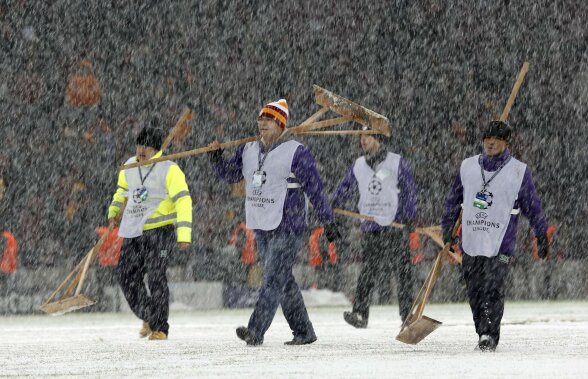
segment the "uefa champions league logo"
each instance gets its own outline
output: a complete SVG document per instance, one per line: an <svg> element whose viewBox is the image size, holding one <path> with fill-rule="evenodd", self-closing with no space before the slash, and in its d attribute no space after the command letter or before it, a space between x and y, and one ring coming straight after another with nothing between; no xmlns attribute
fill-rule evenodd
<svg viewBox="0 0 588 379"><path fill-rule="evenodd" d="M148 197L148 193L146 188L145 187L141 187L136 189L133 191L133 201L138 204L142 203L146 201Z"/></svg>
<svg viewBox="0 0 588 379"><path fill-rule="evenodd" d="M373 195L377 195L381 192L382 188L382 184L380 180L379 180L375 177L374 176L368 185L368 191Z"/></svg>

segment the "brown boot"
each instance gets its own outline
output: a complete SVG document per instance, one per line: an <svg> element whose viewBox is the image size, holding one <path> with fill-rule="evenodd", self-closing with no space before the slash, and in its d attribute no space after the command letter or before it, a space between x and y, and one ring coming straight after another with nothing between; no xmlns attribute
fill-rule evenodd
<svg viewBox="0 0 588 379"><path fill-rule="evenodd" d="M148 339L151 340L167 340L167 334L161 331L153 331L151 335L150 335Z"/></svg>
<svg viewBox="0 0 588 379"><path fill-rule="evenodd" d="M148 323L149 322L143 321L143 323L142 327L139 332L140 338L144 338L147 337L152 334L152 331Z"/></svg>

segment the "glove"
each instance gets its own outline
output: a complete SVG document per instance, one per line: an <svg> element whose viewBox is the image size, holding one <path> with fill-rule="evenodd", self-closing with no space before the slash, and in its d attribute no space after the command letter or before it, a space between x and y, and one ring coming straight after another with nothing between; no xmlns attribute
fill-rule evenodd
<svg viewBox="0 0 588 379"><path fill-rule="evenodd" d="M537 245L538 249L537 251L539 258L544 259L546 259L548 255L549 249L549 245L547 235L543 234L545 235L541 235L537 236Z"/></svg>
<svg viewBox="0 0 588 379"><path fill-rule="evenodd" d="M223 149L216 149L218 150L214 150L207 152L207 154L211 163L215 164L217 163L221 160L223 152Z"/></svg>
<svg viewBox="0 0 588 379"><path fill-rule="evenodd" d="M414 223L414 221L406 221L403 229L406 233L408 235L409 235L414 232L415 232L416 228L416 226Z"/></svg>
<svg viewBox="0 0 588 379"><path fill-rule="evenodd" d="M329 243L330 242L335 242L336 240L340 240L342 237L339 231L337 224L333 222L324 226L325 231L325 235Z"/></svg>
<svg viewBox="0 0 588 379"><path fill-rule="evenodd" d="M448 230L443 233L443 241L444 245L448 243L453 244L452 230Z"/></svg>

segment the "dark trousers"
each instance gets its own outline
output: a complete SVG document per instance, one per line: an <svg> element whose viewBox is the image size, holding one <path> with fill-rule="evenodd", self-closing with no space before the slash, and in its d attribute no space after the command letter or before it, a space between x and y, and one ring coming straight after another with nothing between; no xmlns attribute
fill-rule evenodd
<svg viewBox="0 0 588 379"><path fill-rule="evenodd" d="M175 232L173 226L166 226L144 232L140 237L124 240L118 270L119 283L130 308L137 317L149 323L152 330L161 331L167 334L169 329L168 319L169 311L169 291L166 274L169 256L175 243ZM144 281L145 274L147 274L147 287Z"/></svg>
<svg viewBox="0 0 588 379"><path fill-rule="evenodd" d="M259 256L263 266L263 282L259 297L249 321L248 326L249 331L262 343L264 336L272 322L279 304L294 336L302 338L314 336L314 330L306 309L301 292L292 272L293 266L302 241L302 233L290 233L266 231L256 231L256 242Z"/></svg>
<svg viewBox="0 0 588 379"><path fill-rule="evenodd" d="M389 281L392 272L396 279L398 291L399 312L403 322L410 311L414 298L414 285L415 279L413 266L411 262L407 235L402 231L389 228L383 231L363 234L362 248L363 252L363 262L357 285L352 312L360 313L366 320L369 316L369 308L372 292L376 282Z"/></svg>
<svg viewBox="0 0 588 379"><path fill-rule="evenodd" d="M490 335L498 343L500 336L500 324L504 312L505 282L509 269L509 257L504 255L500 255L496 257L489 258L481 256L472 257L463 253L462 267L470 305L472 312L476 332L479 336L484 335Z"/></svg>

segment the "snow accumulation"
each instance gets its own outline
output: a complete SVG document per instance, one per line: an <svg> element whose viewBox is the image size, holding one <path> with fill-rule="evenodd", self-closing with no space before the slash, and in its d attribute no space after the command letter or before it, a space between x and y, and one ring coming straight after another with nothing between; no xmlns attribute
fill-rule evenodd
<svg viewBox="0 0 588 379"><path fill-rule="evenodd" d="M304 346L284 346L283 342L291 339L291 333L279 310L261 347L248 347L235 336L235 327L246 324L252 309L224 310L172 310L170 317L170 338L166 341L148 341L138 337L140 322L131 313L74 313L56 317L41 315L0 317L0 349L1 377L106 377L289 378L512 378L588 378L588 302L507 302L500 344L495 354L474 351L476 340L468 304L433 304L427 307L425 314L445 324L416 346L406 345L394 340L401 324L396 306L373 306L369 327L358 331L343 322L342 313L347 307L310 307L309 313L319 339L315 344Z"/></svg>

